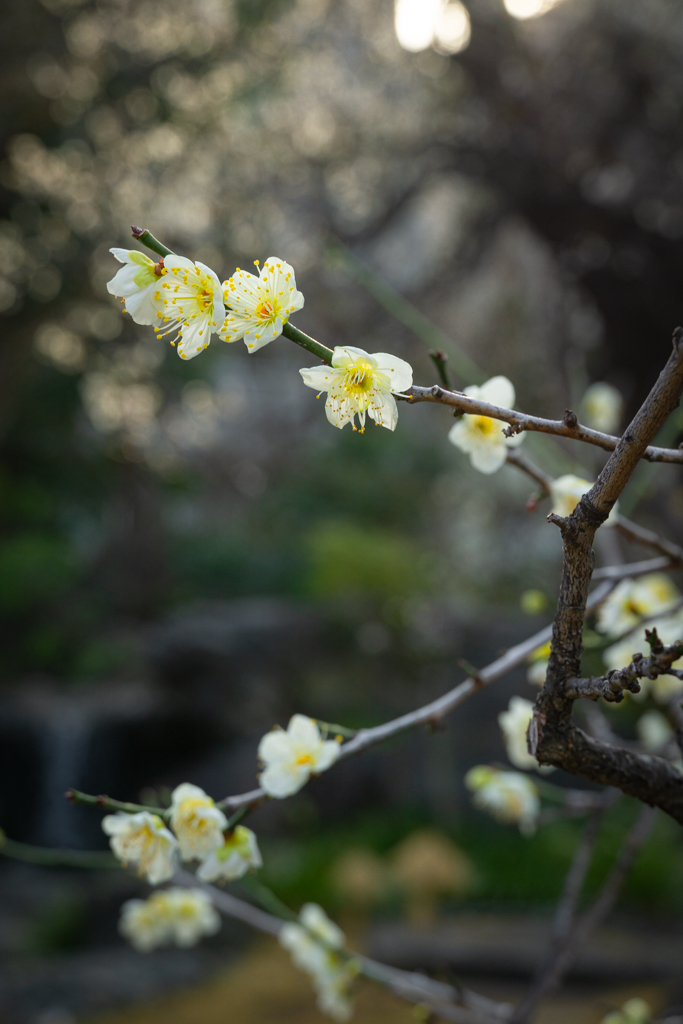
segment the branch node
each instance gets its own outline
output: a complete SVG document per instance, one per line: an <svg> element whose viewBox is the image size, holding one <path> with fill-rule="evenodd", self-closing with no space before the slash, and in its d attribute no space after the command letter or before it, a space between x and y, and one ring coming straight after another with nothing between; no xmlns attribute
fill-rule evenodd
<svg viewBox="0 0 683 1024"><path fill-rule="evenodd" d="M133 238L139 239L146 231L146 229L131 224L131 230Z"/></svg>
<svg viewBox="0 0 683 1024"><path fill-rule="evenodd" d="M563 419L564 425L569 429L573 430L577 429L578 425L578 418L575 412L569 409L568 408L565 412Z"/></svg>

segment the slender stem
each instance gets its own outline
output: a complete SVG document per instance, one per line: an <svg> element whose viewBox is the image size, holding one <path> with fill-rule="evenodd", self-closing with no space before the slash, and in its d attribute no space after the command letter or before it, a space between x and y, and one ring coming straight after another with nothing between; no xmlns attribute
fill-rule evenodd
<svg viewBox="0 0 683 1024"><path fill-rule="evenodd" d="M85 804L99 807L103 809L114 810L132 814L140 812L147 812L165 818L170 816L170 809L166 809L133 803L118 801L106 795L90 795L70 788L65 795L68 800L75 804Z"/></svg>
<svg viewBox="0 0 683 1024"><path fill-rule="evenodd" d="M163 257L173 254L173 251L167 248L146 229L134 226L131 229L133 237L154 252Z"/></svg>
<svg viewBox="0 0 683 1024"><path fill-rule="evenodd" d="M317 341L287 322L283 327L283 336L306 349L325 363L331 364L333 354L332 350Z"/></svg>
<svg viewBox="0 0 683 1024"><path fill-rule="evenodd" d="M83 851L57 848L53 849L26 844L8 839L2 830L0 830L0 854L13 859L44 866L61 866L85 869L104 869L121 868L120 862L110 853L102 851Z"/></svg>
<svg viewBox="0 0 683 1024"><path fill-rule="evenodd" d="M442 385L450 391L452 387L447 369L448 357L443 351L437 348L429 351L429 355L436 367Z"/></svg>

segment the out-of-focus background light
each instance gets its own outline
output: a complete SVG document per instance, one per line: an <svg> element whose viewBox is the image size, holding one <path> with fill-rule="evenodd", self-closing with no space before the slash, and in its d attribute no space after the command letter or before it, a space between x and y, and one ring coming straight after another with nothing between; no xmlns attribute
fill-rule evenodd
<svg viewBox="0 0 683 1024"><path fill-rule="evenodd" d="M445 54L454 54L464 50L470 41L471 31L469 12L459 0L447 3L442 0L395 0L395 27L397 39L402 47L411 52L419 52L432 46L439 52Z"/></svg>
<svg viewBox="0 0 683 1024"><path fill-rule="evenodd" d="M519 20L534 18L542 15L546 13L556 6L562 0L504 0L504 6L508 13Z"/></svg>

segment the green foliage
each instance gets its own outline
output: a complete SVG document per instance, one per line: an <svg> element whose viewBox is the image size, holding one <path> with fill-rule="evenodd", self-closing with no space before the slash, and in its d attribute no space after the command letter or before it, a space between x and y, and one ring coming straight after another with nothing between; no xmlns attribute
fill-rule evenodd
<svg viewBox="0 0 683 1024"><path fill-rule="evenodd" d="M53 600L67 591L72 585L78 573L78 567L73 553L66 542L60 538L36 532L15 535L5 540L0 546L0 607L4 612L21 613L47 601Z"/></svg>

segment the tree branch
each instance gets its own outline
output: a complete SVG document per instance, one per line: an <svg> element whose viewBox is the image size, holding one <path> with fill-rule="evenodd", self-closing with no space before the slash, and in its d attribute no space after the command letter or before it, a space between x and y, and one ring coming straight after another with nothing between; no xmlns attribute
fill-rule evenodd
<svg viewBox="0 0 683 1024"><path fill-rule="evenodd" d="M567 680L565 690L566 696L573 700L585 698L596 700L601 697L610 702L619 703L623 698L624 689L634 693L640 692L639 678L655 679L661 675L670 674L683 679L683 671L672 669L672 664L683 656L683 641L678 641L672 645L664 646L655 631L645 630L645 637L651 649L650 657L644 657L639 653L633 654L631 663L625 669L613 669L604 676L572 679Z"/></svg>

